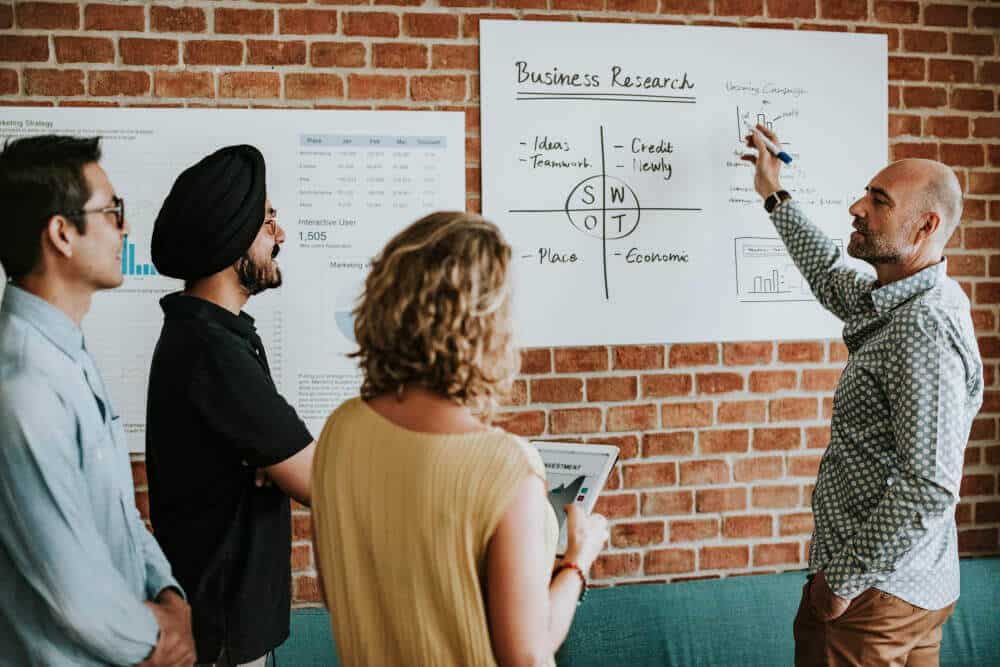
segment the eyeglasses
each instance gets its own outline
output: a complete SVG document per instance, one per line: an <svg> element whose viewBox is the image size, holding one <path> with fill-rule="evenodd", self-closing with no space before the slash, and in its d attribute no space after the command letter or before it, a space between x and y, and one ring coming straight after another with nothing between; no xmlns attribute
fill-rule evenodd
<svg viewBox="0 0 1000 667"><path fill-rule="evenodd" d="M277 222L278 210L272 207L270 207L265 210L264 224L269 225L271 234L276 236L277 232Z"/></svg>
<svg viewBox="0 0 1000 667"><path fill-rule="evenodd" d="M74 218L94 213L103 214L111 214L115 215L116 227L120 230L124 229L125 221L125 203L123 198L115 196L112 199L113 206L105 207L98 209L82 209L62 214L67 217Z"/></svg>

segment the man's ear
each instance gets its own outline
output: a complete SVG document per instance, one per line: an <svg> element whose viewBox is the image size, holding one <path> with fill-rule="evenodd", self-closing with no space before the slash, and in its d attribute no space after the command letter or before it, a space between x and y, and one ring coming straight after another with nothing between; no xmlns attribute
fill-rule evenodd
<svg viewBox="0 0 1000 667"><path fill-rule="evenodd" d="M938 213L934 211L927 211L918 220L916 228L916 233L914 241L918 243L925 242L934 237L941 225L941 219Z"/></svg>
<svg viewBox="0 0 1000 667"><path fill-rule="evenodd" d="M43 247L48 246L50 250L66 258L73 257L73 240L80 235L76 225L65 216L57 214L50 217L47 224L43 230L42 237Z"/></svg>

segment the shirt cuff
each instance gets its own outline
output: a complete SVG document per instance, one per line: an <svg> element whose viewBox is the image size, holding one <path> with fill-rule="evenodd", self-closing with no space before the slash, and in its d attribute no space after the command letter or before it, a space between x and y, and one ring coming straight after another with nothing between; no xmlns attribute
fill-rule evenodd
<svg viewBox="0 0 1000 667"><path fill-rule="evenodd" d="M147 577L146 590L148 600L155 601L161 593L168 589L173 589L187 602L188 600L185 592L178 582L171 576L160 576L153 574Z"/></svg>

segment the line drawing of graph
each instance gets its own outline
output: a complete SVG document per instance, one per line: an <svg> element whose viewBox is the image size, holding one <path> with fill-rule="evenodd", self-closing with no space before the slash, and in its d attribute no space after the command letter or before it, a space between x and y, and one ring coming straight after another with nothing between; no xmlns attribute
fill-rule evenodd
<svg viewBox="0 0 1000 667"><path fill-rule="evenodd" d="M763 112L758 112L748 111L737 106L736 108L737 124L737 136L738 142L742 145L745 140L746 134L758 124L765 127L773 132L775 123L788 118L796 117L799 115L798 111L791 111L774 114L770 116ZM784 146L791 146L791 141L786 137L781 137L781 144Z"/></svg>
<svg viewBox="0 0 1000 667"><path fill-rule="evenodd" d="M159 275L152 263L135 263L136 246L134 243L130 243L128 235L125 235L123 242L121 264L121 268L123 276L140 276Z"/></svg>
<svg viewBox="0 0 1000 667"><path fill-rule="evenodd" d="M573 228L583 233L601 240L602 248L601 254L604 298L610 301L607 242L627 238L636 231L643 211L654 212L701 212L701 207L645 207L641 205L634 189L623 180L607 173L607 151L605 143L605 128L603 124L599 128L600 137L601 173L584 178L570 192L563 207L559 209L509 209L509 214L565 214ZM594 191L600 188L599 197ZM522 255L526 259L534 255Z"/></svg>
<svg viewBox="0 0 1000 667"><path fill-rule="evenodd" d="M770 237L737 237L734 241L734 253L737 293L738 300L742 302L811 301L815 299L807 282L792 261L781 239ZM843 251L843 243L841 239L833 240Z"/></svg>

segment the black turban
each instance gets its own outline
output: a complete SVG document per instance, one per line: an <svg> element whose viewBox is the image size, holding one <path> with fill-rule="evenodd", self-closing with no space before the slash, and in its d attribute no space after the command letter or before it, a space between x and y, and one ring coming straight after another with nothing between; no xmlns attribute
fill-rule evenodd
<svg viewBox="0 0 1000 667"><path fill-rule="evenodd" d="M257 148L247 145L225 147L203 159L180 174L163 204L155 222L151 242L151 254L154 265L161 274L180 279L191 280L211 275L233 264L249 249L263 224L266 195L264 158Z"/></svg>

